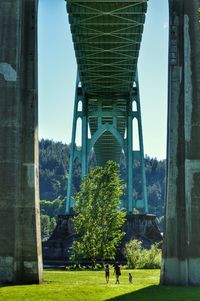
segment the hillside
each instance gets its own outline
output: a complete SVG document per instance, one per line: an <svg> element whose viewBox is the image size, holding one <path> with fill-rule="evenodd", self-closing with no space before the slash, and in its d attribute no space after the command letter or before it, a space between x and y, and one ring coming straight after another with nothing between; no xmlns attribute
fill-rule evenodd
<svg viewBox="0 0 200 301"><path fill-rule="evenodd" d="M60 142L55 142L51 140L42 139L39 143L40 182L40 193L42 220L42 228L44 224L47 229L51 223L55 224L54 218L59 214L64 213L65 205L65 201L67 193L67 188L69 164L69 146ZM147 182L148 201L149 207L149 213L155 214L158 218L164 216L164 204L165 182L165 168L166 162L165 160L159 161L155 158L151 158L147 156L145 158L145 166ZM81 178L81 168L80 163L77 159L74 163L73 186L73 192L79 191L79 189ZM135 183L134 197L140 197L141 184L139 176L140 170L140 164L136 161L134 164L133 171ZM122 179L126 179L126 168L125 161L123 158L120 170ZM94 166L94 156L90 161L90 166Z"/></svg>

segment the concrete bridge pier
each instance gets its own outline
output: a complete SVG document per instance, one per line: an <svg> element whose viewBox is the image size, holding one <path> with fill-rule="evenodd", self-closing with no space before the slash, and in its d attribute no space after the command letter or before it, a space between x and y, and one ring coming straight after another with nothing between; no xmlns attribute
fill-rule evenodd
<svg viewBox="0 0 200 301"><path fill-rule="evenodd" d="M38 181L38 153L37 86L37 0L1 0L0 5L0 123L0 282L21 283L40 283L42 275L42 263L41 248L40 227Z"/></svg>
<svg viewBox="0 0 200 301"><path fill-rule="evenodd" d="M167 183L166 220L166 224L161 275L161 284L192 285L200 285L200 0L169 0L170 20L169 72L168 121L168 148Z"/></svg>

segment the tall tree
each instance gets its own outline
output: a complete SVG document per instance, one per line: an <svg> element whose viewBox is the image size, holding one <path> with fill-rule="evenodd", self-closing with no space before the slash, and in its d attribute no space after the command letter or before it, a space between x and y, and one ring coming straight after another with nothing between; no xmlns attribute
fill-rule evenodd
<svg viewBox="0 0 200 301"><path fill-rule="evenodd" d="M124 186L121 182L119 175L119 167L114 161L108 161L104 167L97 167L91 170L88 175L83 178L81 185L81 191L76 194L74 210L75 212L74 223L75 231L77 235L77 240L73 243L71 259L76 260L82 259L91 260L93 263L97 260L114 259L115 257L116 249L120 242L124 234L121 229L125 219L125 214L124 210L120 208L120 196L122 196Z"/></svg>

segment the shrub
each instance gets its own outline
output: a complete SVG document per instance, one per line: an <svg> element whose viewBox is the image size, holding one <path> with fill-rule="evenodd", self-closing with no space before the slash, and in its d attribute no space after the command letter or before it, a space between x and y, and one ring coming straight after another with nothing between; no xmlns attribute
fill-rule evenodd
<svg viewBox="0 0 200 301"><path fill-rule="evenodd" d="M136 268L138 262L140 258L142 248L142 244L141 241L135 240L133 240L129 242L125 245L124 252L124 256L126 257L127 261L128 268Z"/></svg>
<svg viewBox="0 0 200 301"><path fill-rule="evenodd" d="M94 265L90 265L86 264L87 265L81 264L77 264L66 266L65 269L66 271L70 271L70 270L74 271L89 270L96 271L100 270L104 270L104 265L102 264L98 264L98 263Z"/></svg>
<svg viewBox="0 0 200 301"><path fill-rule="evenodd" d="M141 242L137 240L132 240L125 245L124 252L124 256L125 256L127 260L127 264L128 268L149 269L155 269L160 268L161 260L161 250L159 249L157 244L152 245L150 249L144 249Z"/></svg>

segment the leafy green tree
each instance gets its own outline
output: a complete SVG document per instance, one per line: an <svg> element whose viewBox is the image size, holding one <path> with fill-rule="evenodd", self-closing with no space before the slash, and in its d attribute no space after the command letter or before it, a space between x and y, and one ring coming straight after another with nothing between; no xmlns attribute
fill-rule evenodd
<svg viewBox="0 0 200 301"><path fill-rule="evenodd" d="M124 248L124 255L127 260L127 262L128 268L149 269L156 269L160 268L161 262L161 250L157 244L152 245L150 249L146 249L142 247L142 242L138 240L132 240L128 242L127 242Z"/></svg>
<svg viewBox="0 0 200 301"><path fill-rule="evenodd" d="M46 215L47 215L52 218L55 217L60 214L64 214L65 210L66 199L61 197L58 197L58 198L52 201L48 201L44 200L40 201L41 214Z"/></svg>
<svg viewBox="0 0 200 301"><path fill-rule="evenodd" d="M50 219L50 225L49 230L49 234L52 234L56 226L56 220L54 217Z"/></svg>
<svg viewBox="0 0 200 301"><path fill-rule="evenodd" d="M69 166L69 148L67 145L60 142L55 142L51 140L46 140L42 139L39 144L39 150L40 182L40 193L41 199L53 200L59 196L65 197L67 193L67 173Z"/></svg>
<svg viewBox="0 0 200 301"><path fill-rule="evenodd" d="M41 233L42 239L47 239L52 233L56 226L56 222L55 218L51 218L47 215L41 214Z"/></svg>
<svg viewBox="0 0 200 301"><path fill-rule="evenodd" d="M41 213L41 230L42 238L43 238L49 235L50 221L50 217L47 215L42 215Z"/></svg>
<svg viewBox="0 0 200 301"><path fill-rule="evenodd" d="M136 268L138 262L141 255L142 247L142 242L138 240L132 240L127 243L126 244L124 248L124 255L127 260L127 264L129 268Z"/></svg>
<svg viewBox="0 0 200 301"><path fill-rule="evenodd" d="M82 259L91 260L94 264L97 260L114 259L115 257L116 249L125 233L121 229L125 219L125 214L124 210L120 208L120 197L123 193L124 186L121 182L119 175L119 169L117 164L112 161L108 161L104 167L97 167L91 170L88 175L83 178L81 185L81 191L76 194L74 210L75 211L74 224L75 231L77 235L77 239L73 244L72 249L71 260L77 260Z"/></svg>
<svg viewBox="0 0 200 301"><path fill-rule="evenodd" d="M69 165L70 151L69 146L60 142L55 142L51 140L42 139L39 144L40 148L40 195L42 200L53 201L59 197L64 198L67 194L67 189ZM155 158L151 158L147 156L145 158L145 168L147 180L147 188L149 213L156 214L157 218L164 215L164 206L165 184L165 176L166 162L165 160L159 161ZM138 199L142 198L142 184L140 175L141 173L141 165L138 160L134 160L133 164L134 180L134 199ZM80 161L77 158L74 162L74 168L72 180L72 192L75 193L80 191L81 169ZM123 154L120 166L120 171L121 177L126 183L127 177L127 170L126 159ZM95 163L95 156L93 152L89 160L89 168L94 167ZM127 190L121 198L122 200L126 201L127 197Z"/></svg>

